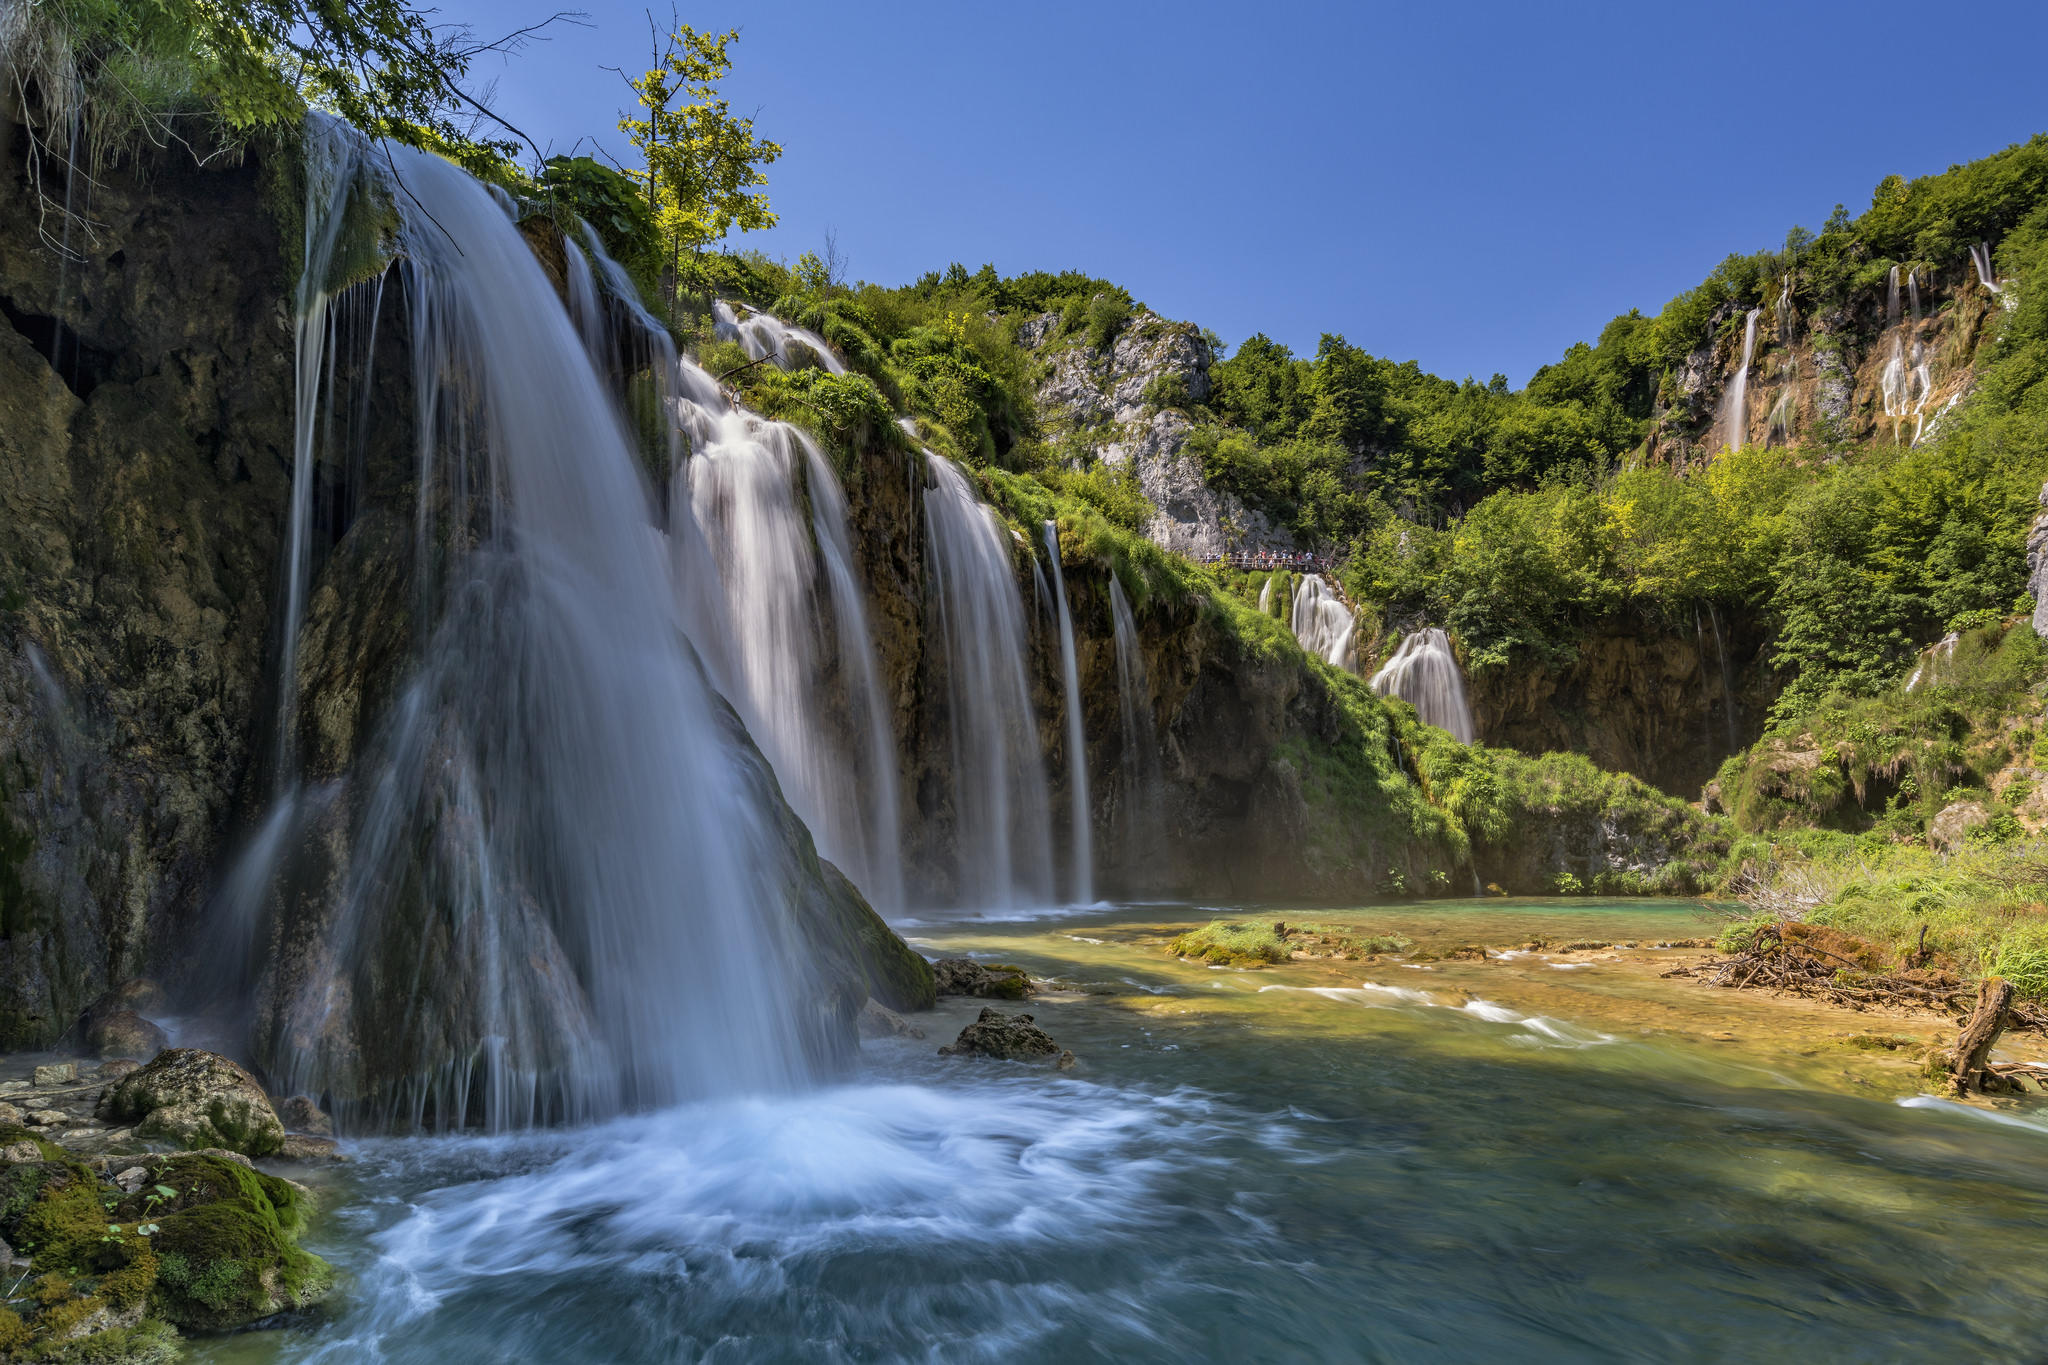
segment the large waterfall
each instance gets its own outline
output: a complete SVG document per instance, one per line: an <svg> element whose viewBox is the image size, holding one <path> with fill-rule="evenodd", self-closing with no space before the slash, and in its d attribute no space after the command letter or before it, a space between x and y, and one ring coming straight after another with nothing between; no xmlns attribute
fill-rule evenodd
<svg viewBox="0 0 2048 1365"><path fill-rule="evenodd" d="M1471 744L1477 737L1476 727L1466 699L1462 672L1451 649L1448 636L1441 629L1430 627L1409 634L1384 666L1371 678L1371 690L1383 696L1395 696L1412 704L1423 722L1440 727L1462 743Z"/></svg>
<svg viewBox="0 0 2048 1365"><path fill-rule="evenodd" d="M938 454L926 453L931 482L924 496L933 583L936 655L942 662L952 756L951 775L957 902L971 906L1046 904L1052 900L1049 799L1026 663L1027 623L1013 572L1012 539L958 468Z"/></svg>
<svg viewBox="0 0 2048 1365"><path fill-rule="evenodd" d="M827 460L801 428L760 419L727 403L708 374L684 360L678 412L694 454L676 473L676 502L688 502L690 515L675 517L677 541L701 533L723 589L721 614L692 631L724 675L725 688L773 765L787 797L813 833L821 851L847 871L877 905L896 909L903 899L894 737L880 691L864 599L853 561L844 497ZM838 715L823 703L834 692L844 700ZM821 616L832 623L830 635L820 629Z"/></svg>
<svg viewBox="0 0 2048 1365"><path fill-rule="evenodd" d="M1356 617L1319 573L1303 575L1295 589L1291 606L1291 628L1298 641L1306 651L1337 667L1350 669L1353 638L1356 630Z"/></svg>
<svg viewBox="0 0 2048 1365"><path fill-rule="evenodd" d="M1717 434L1720 446L1731 449L1738 448L1747 441L1747 388L1761 308L1748 310L1746 315L1742 350L1737 368L1724 392L1717 422Z"/></svg>
<svg viewBox="0 0 2048 1365"><path fill-rule="evenodd" d="M287 633L295 636L303 605L312 433L341 403L326 323L351 279L382 276L346 259L363 202L382 200L397 226L387 249L404 284L417 438L417 609L408 682L329 806L315 854L332 865L293 893L303 907L270 971L268 1059L278 1090L347 1096L378 1085L413 1117L504 1127L722 1092L788 1086L805 1074L805 966L793 946L791 841L765 770L718 700L691 644L653 489L579 328L499 201L442 159L396 146L374 147L341 124L312 125L299 359L301 436L292 519ZM274 814L256 840L261 867L291 816ZM287 696L294 685L295 638L285 644Z"/></svg>
<svg viewBox="0 0 2048 1365"><path fill-rule="evenodd" d="M1070 807L1074 903L1087 904L1093 901L1092 813L1089 796L1088 763L1078 678L1077 654L1056 522L1047 520L1042 527L1049 558L1060 633L1066 751L1070 785Z"/></svg>

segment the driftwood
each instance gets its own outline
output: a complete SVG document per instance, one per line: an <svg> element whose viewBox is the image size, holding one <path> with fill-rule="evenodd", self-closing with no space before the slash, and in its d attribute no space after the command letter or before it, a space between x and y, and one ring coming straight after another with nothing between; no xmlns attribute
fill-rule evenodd
<svg viewBox="0 0 2048 1365"><path fill-rule="evenodd" d="M1709 986L1733 989L1764 989L1816 998L1851 1008L1894 1007L1939 1013L1955 1018L1967 1016L1978 1006L1979 986L1953 970L1931 963L1924 941L1906 955L1904 966L1886 970L1875 947L1844 935L1829 934L1830 944L1819 941L1824 931L1794 920L1758 927L1742 951L1664 972L1666 976L1693 976ZM2008 1000L2003 1026L2015 1030L2048 1031L2048 1013L2033 1005Z"/></svg>
<svg viewBox="0 0 2048 1365"><path fill-rule="evenodd" d="M1990 1051L2005 1027L2015 991L2010 983L1999 977L1989 977L1983 982L1975 1010L1960 1030L1956 1046L1950 1056L1951 1088L1958 1096L1973 1090L2005 1089L2006 1085L1986 1086L1986 1074Z"/></svg>

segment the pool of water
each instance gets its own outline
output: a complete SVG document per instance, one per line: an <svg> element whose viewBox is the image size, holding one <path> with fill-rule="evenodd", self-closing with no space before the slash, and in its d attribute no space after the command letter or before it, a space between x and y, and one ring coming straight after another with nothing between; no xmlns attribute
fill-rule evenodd
<svg viewBox="0 0 2048 1365"><path fill-rule="evenodd" d="M1046 918L908 925L924 948L1018 960L1068 986L1026 1007L1081 1060L1073 1071L939 1058L934 1052L980 1005L956 1000L918 1019L928 1038L868 1043L858 1075L815 1092L696 1105L580 1130L504 1138L359 1141L315 1245L345 1272L346 1290L328 1322L208 1342L194 1357L218 1361L1022 1360L1415 1360L2004 1359L2038 1355L2035 1314L2048 1289L2048 1128L2023 1106L1993 1111L1905 1097L1910 1087L1843 1069L1818 1022L1792 1015L1771 1043L1814 1042L1802 1072L1795 1048L1726 1049L1682 1023L1691 1001L1650 973L1555 971L1539 955L1491 964L1309 963L1262 971L1214 970L1173 960L1159 940L1212 912L1155 905ZM1684 937L1707 932L1688 903L1479 903L1272 914L1277 918L1503 944L1525 936ZM1743 1010L1703 991L1700 1009Z"/></svg>

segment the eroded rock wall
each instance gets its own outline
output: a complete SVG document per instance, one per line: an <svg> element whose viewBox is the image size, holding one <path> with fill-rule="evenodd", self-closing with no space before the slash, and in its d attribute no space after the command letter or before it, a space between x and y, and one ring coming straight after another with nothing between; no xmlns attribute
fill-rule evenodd
<svg viewBox="0 0 2048 1365"><path fill-rule="evenodd" d="M257 152L198 165L185 150L104 166L73 195L82 216L69 227L32 192L18 125L0 198L0 881L0 1047L48 1044L101 989L144 968L204 898L257 746L291 448L293 375L287 256L265 201L265 162Z"/></svg>

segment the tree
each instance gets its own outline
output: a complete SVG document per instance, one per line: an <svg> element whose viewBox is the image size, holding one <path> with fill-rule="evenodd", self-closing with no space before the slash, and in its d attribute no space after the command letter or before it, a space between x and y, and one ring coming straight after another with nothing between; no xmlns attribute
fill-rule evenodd
<svg viewBox="0 0 2048 1365"><path fill-rule="evenodd" d="M646 161L645 168L631 173L644 185L658 237L667 247L669 263L665 285L672 305L683 251L699 252L732 232L771 228L778 220L761 188L767 181L762 169L782 155L781 145L755 136L753 118L735 116L717 86L732 67L727 47L739 38L737 29L713 36L677 23L655 55L655 65L638 79L628 79L644 117L622 116L618 125Z"/></svg>

